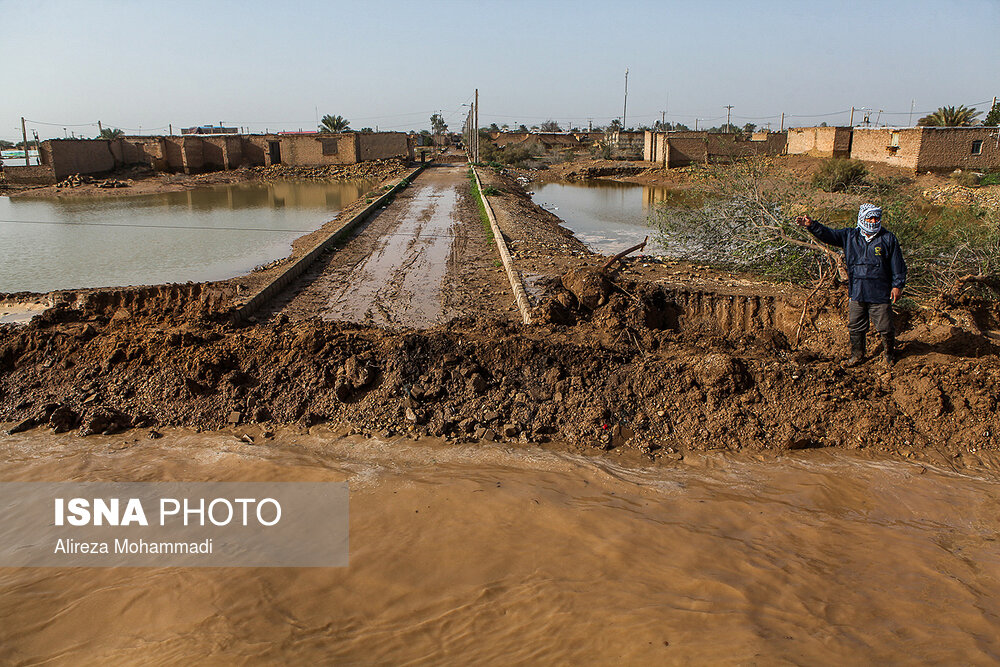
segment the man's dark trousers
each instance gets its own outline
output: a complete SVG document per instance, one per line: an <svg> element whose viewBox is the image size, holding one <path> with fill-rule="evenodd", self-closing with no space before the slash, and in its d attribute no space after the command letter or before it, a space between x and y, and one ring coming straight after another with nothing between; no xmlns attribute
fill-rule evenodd
<svg viewBox="0 0 1000 667"><path fill-rule="evenodd" d="M856 301L852 299L849 303L848 316L849 314L848 331L853 335L865 335L869 329L869 317L875 329L883 337L895 335L892 320L892 303L873 303Z"/></svg>

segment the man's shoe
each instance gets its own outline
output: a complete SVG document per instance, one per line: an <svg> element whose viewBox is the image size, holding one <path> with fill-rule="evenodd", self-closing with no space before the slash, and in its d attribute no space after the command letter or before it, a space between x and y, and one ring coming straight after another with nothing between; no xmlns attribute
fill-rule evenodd
<svg viewBox="0 0 1000 667"><path fill-rule="evenodd" d="M866 338L864 334L851 334L850 338L851 348L851 356L842 364L846 367L853 367L859 365L864 361L866 350Z"/></svg>
<svg viewBox="0 0 1000 667"><path fill-rule="evenodd" d="M883 336L883 343L884 347L883 354L883 360L886 366L892 366L896 360L895 339L894 334Z"/></svg>

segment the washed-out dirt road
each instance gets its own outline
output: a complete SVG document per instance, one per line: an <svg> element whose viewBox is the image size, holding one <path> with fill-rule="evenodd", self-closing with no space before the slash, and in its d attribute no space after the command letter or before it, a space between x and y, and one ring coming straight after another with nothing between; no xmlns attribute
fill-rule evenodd
<svg viewBox="0 0 1000 667"><path fill-rule="evenodd" d="M271 314L283 314L293 320L313 319L354 322L385 327L428 328L457 316L513 318L517 313L493 244L482 223L470 192L464 164L448 163L430 166L386 208L366 222L344 246L336 249L316 263L300 281L271 305Z"/></svg>

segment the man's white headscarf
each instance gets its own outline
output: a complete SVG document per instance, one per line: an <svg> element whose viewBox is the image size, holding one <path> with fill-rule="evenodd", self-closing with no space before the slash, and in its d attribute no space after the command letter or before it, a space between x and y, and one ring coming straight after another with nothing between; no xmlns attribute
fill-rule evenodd
<svg viewBox="0 0 1000 667"><path fill-rule="evenodd" d="M881 221L882 209L874 205L868 203L860 205L857 222L857 226L866 237L874 236L881 229ZM868 218L876 217L876 220L869 222Z"/></svg>

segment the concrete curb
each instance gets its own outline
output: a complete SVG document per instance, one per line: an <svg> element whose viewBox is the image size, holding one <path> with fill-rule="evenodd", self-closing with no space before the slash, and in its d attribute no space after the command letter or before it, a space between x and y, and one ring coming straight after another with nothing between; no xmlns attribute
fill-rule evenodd
<svg viewBox="0 0 1000 667"><path fill-rule="evenodd" d="M482 187L476 167L472 167L479 194L487 214L498 250L513 291L524 324L531 324L530 311L530 306L523 283L519 274L514 266L507 246L497 222L491 206L486 195L482 191Z"/></svg>
<svg viewBox="0 0 1000 667"><path fill-rule="evenodd" d="M386 204L386 202L405 187L429 165L422 164L401 179L398 183L340 226L319 242L305 254L293 262L267 284L259 289L245 302L234 309L232 316L235 322L244 322L298 277L322 254L336 243L346 237L359 224L364 221Z"/></svg>

